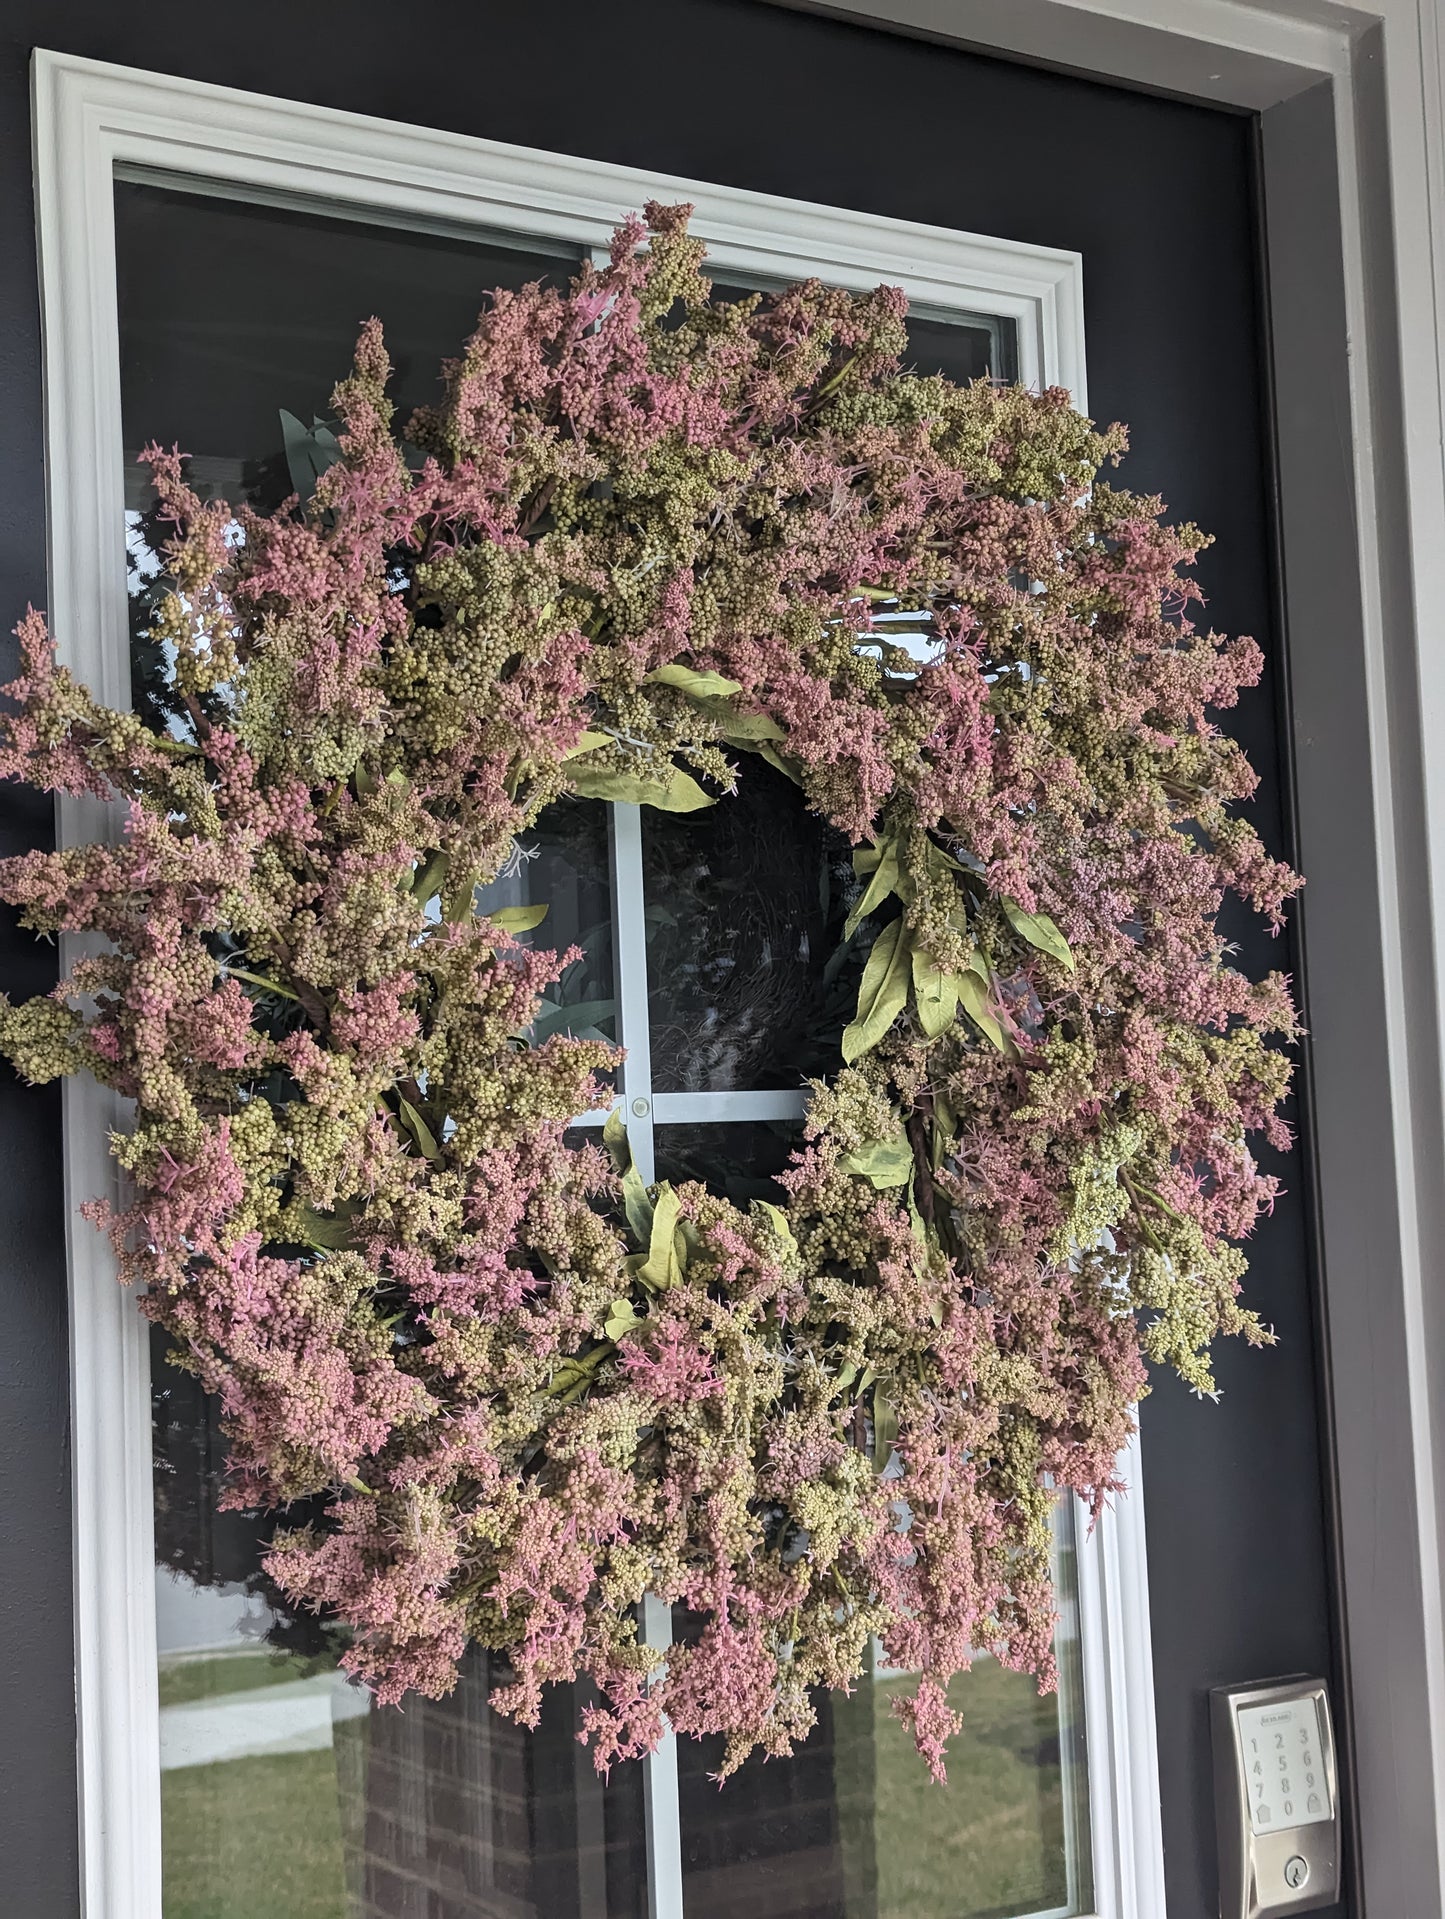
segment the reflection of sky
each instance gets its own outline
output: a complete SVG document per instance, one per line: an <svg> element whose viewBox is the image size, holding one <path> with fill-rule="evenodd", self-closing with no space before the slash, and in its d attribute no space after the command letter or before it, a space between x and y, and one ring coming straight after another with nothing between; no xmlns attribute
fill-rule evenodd
<svg viewBox="0 0 1445 1919"><path fill-rule="evenodd" d="M138 598L163 572L163 560L146 538L143 513L128 507L125 513L128 574L127 590L132 599ZM190 742L194 736L187 721L173 714L166 728L172 737ZM233 549L244 545L244 532L239 522L233 519L224 528L226 545ZM168 640L158 642L169 675L173 681L177 656L174 644ZM214 697L230 709L233 704L231 690L223 685L214 689ZM183 609L190 610L190 603L182 593L179 597ZM135 638L148 637L142 628L138 632L133 628Z"/></svg>
<svg viewBox="0 0 1445 1919"><path fill-rule="evenodd" d="M199 1587L186 1575L158 1565L155 1572L157 1645L160 1656L199 1652L226 1652L257 1644L275 1621L271 1609L239 1584Z"/></svg>

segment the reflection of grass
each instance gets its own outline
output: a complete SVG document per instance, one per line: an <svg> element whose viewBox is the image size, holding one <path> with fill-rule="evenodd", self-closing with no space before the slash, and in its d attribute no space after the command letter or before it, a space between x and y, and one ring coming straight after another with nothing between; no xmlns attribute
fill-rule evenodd
<svg viewBox="0 0 1445 1919"><path fill-rule="evenodd" d="M1061 1906L1065 1900L1064 1824L1055 1699L1038 1697L1032 1680L984 1658L952 1684L949 1700L964 1715L964 1730L949 1744L949 1785L935 1787L888 1704L910 1681L884 1677L833 1703L833 1768L846 1909L852 1919L993 1919ZM164 1773L165 1919L345 1919L348 1914L336 1753L327 1750L254 1757ZM304 1661L243 1654L179 1663L163 1676L168 1704L302 1677Z"/></svg>
<svg viewBox="0 0 1445 1919"><path fill-rule="evenodd" d="M877 1919L985 1919L985 1915L1025 1913L1064 1904L1066 1895L1056 1697L1039 1698L1033 1680L984 1658L950 1687L950 1703L964 1716L964 1730L949 1744L947 1787L934 1786L914 1751L911 1737L887 1709L890 1694L908 1689L905 1680L883 1679L872 1687L876 1765Z"/></svg>
<svg viewBox="0 0 1445 1919"><path fill-rule="evenodd" d="M330 1748L311 1752L248 1758L168 1772L163 1775L164 1919L344 1919L346 1905L335 1758Z"/></svg>
<svg viewBox="0 0 1445 1919"><path fill-rule="evenodd" d="M249 1650L200 1658L188 1658L169 1663L162 1661L159 1677L159 1703L162 1707L183 1704L231 1693L242 1692L305 1678L315 1669L312 1663L265 1649Z"/></svg>

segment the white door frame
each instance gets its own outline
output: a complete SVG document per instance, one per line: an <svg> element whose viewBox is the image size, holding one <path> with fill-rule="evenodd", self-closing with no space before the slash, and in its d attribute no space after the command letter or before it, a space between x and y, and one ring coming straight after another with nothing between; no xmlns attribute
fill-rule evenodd
<svg viewBox="0 0 1445 1919"><path fill-rule="evenodd" d="M818 0L772 0L1258 113L1280 472L1284 612L1290 639L1299 860L1310 879L1302 907L1330 1420L1364 1907L1375 1919L1438 1919L1445 1910L1445 1135L1441 1117L1445 1061L1445 275L1445 13L1440 0L1377 0L1352 8L1318 0Z"/></svg>
<svg viewBox="0 0 1445 1919"><path fill-rule="evenodd" d="M445 231L511 231L595 248L645 199L689 200L714 267L767 281L809 274L861 289L889 280L930 310L1003 314L1017 323L1021 379L1067 386L1086 405L1080 256L617 167L41 52L34 60L36 167L43 309L52 623L64 661L107 702L129 703L129 675L113 185L117 172ZM91 1079L64 1084L71 1357L75 1587L83 1899L87 1919L159 1919L161 1858L148 1366L144 1323L118 1285L107 1242L75 1216L83 1199L114 1192L115 1169L105 1146L115 1104ZM1081 1510L1078 1561L1097 1919L1158 1919L1163 1910L1163 1862L1138 1445L1120 1463L1133 1492L1091 1530ZM58 825L65 844L106 833L112 822L97 803L62 798Z"/></svg>

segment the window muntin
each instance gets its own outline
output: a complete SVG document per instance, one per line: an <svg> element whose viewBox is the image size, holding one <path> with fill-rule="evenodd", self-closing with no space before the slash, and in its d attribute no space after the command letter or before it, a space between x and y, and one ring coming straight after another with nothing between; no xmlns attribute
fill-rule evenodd
<svg viewBox="0 0 1445 1919"><path fill-rule="evenodd" d="M985 1660L958 1687L973 1720L957 1762L999 1782L988 1730L1008 1726L1015 1754L1014 1863L978 1822L967 1791L936 1795L886 1713L900 1676L877 1670L852 1701L828 1702L819 1731L793 1761L746 1769L729 1797L705 1783L710 1756L690 1743L598 1783L573 1735L580 1689L559 1689L537 1734L503 1725L484 1709L490 1674L475 1654L452 1701L375 1714L335 1673L335 1646L312 1642L258 1575L259 1525L219 1513L214 1410L157 1354L155 1389L162 1756L168 1919L208 1900L245 1900L236 1910L379 1919L423 1896L468 1919L505 1895L512 1913L680 1915L774 1911L783 1880L801 1890L787 1910L802 1919L875 1919L937 1910L940 1919L1083 1909L1089 1895L1076 1609L1068 1595L1072 1521L1061 1521L1061 1703L1031 1701L1032 1683ZM789 844L770 847L749 807L769 783L747 762L741 795L705 817L712 841L670 839L679 823L623 806L609 808L607 884L601 883L602 808L542 820L488 903L548 902L544 944L584 944L587 957L558 990L553 1030L595 1028L626 1045L620 1092L643 1174L683 1178L708 1170L745 1199L781 1168L804 1112L803 1075L829 1071L827 994L845 973L834 940L847 869L794 792L776 796ZM117 186L125 438L132 455L151 436L193 448L201 490L266 505L290 491L295 478L277 408L314 427L365 312L382 313L404 407L433 398L435 366L469 330L481 289L571 271L580 255L515 235L465 241L124 181ZM916 323L917 363L961 377L1008 374L1017 352L1015 323L960 314ZM747 1003L763 981L798 1041L771 1047ZM143 581L143 488L127 496ZM734 910L752 890L770 894L762 915ZM648 1604L649 1637L664 1644L669 1624ZM871 1762L872 1799L856 1796Z"/></svg>

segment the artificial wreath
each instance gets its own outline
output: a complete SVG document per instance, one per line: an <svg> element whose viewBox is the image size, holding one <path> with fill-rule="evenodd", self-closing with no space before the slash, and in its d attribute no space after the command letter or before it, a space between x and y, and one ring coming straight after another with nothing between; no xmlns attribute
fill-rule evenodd
<svg viewBox="0 0 1445 1919"><path fill-rule="evenodd" d="M1285 981L1236 971L1215 920L1230 890L1274 922L1298 882L1230 809L1256 782L1243 754L1207 717L1259 676L1259 650L1191 624L1198 532L1098 477L1126 442L1073 413L1065 396L904 372L904 298L804 284L773 296L714 303L683 208L648 208L570 288L497 292L444 382L444 399L394 432L380 326L369 322L335 398L340 452L307 499L264 514L198 499L175 452L146 452L169 534L148 636L165 685L145 714L103 708L57 662L40 615L25 618L0 771L39 787L124 801L117 839L0 862L0 892L36 931L99 934L53 994L0 1010L0 1045L30 1081L86 1070L136 1103L114 1145L133 1203L88 1209L113 1235L123 1276L223 1408L233 1506L276 1508L325 1494L324 1520L276 1532L266 1564L286 1594L345 1623L348 1666L384 1700L446 1692L471 1641L506 1656L496 1707L535 1725L543 1686L587 1674L599 1701L584 1717L599 1766L652 1748L664 1728L727 1735L727 1770L754 1748L784 1754L813 1723L812 1690L853 1682L873 1636L919 1683L901 1709L936 1772L955 1721L946 1686L980 1648L1051 1683L1050 1501L1059 1487L1104 1499L1151 1360L1206 1390L1215 1335L1268 1336L1238 1301L1242 1238L1274 1192L1245 1143L1254 1129L1279 1147L1294 1014ZM571 794L683 811L723 804L760 755L851 845L858 1004L775 1203L735 1204L702 1182L643 1187L617 1119L600 1146L563 1139L616 1061L606 1041L535 1029L538 998L571 962L475 904L547 807ZM636 1626L645 1593L701 1616L663 1666Z"/></svg>

